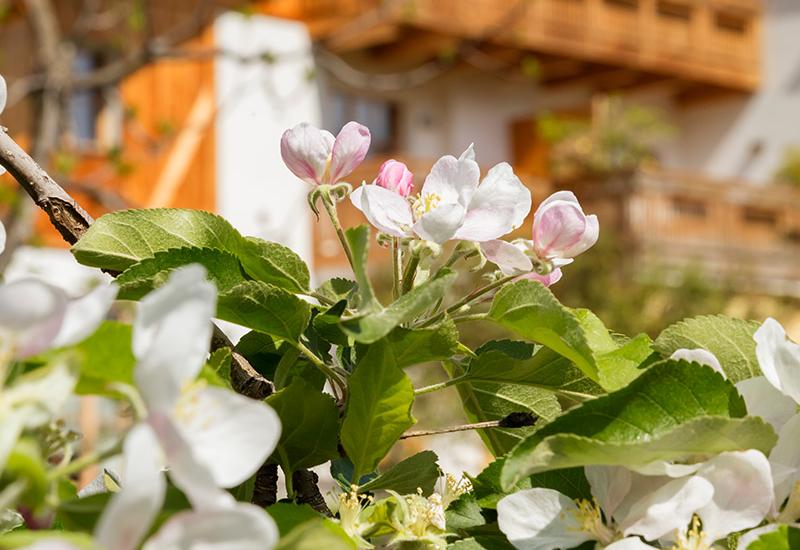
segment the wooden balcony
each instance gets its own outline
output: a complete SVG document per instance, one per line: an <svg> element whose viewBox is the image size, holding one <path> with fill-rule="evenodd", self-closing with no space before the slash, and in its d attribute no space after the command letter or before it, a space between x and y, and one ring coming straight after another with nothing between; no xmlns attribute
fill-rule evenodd
<svg viewBox="0 0 800 550"><path fill-rule="evenodd" d="M653 77L671 78L737 91L753 91L760 82L760 41L761 5L759 0L544 0L509 2L490 0L399 0L392 2L373 0L274 0L263 3L266 12L300 19L309 23L316 36L340 51L392 47L402 53L404 44L413 52L418 52L420 41L432 44L432 48L451 47L453 42L430 42L421 32L447 39L465 39L480 47L511 48L542 58L542 81L560 82L573 77L602 72L603 78L624 83L631 74L620 73L620 68ZM443 52L433 51L431 58Z"/></svg>

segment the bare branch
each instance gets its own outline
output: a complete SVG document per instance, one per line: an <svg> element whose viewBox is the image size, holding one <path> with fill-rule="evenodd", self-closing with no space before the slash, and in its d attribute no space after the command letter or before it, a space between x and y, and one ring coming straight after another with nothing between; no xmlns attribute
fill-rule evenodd
<svg viewBox="0 0 800 550"><path fill-rule="evenodd" d="M494 428L503 428L507 429L520 428L535 425L536 417L530 413L524 412L514 412L499 420L460 425L441 429L423 430L407 432L399 438L404 439L434 435L438 435L463 431Z"/></svg>

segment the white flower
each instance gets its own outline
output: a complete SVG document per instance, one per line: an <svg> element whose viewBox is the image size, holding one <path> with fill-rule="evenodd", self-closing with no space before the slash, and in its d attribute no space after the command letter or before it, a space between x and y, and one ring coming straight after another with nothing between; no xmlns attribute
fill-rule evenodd
<svg viewBox="0 0 800 550"><path fill-rule="evenodd" d="M0 115L4 110L6 105L7 99L7 87L5 79L0 75ZM0 236L0 253L2 253L4 247L5 239L5 233L3 229ZM0 175L4 174L7 170L2 166L0 166ZM2 229L2 224L0 224L0 229Z"/></svg>
<svg viewBox="0 0 800 550"><path fill-rule="evenodd" d="M313 185L335 184L348 175L362 162L368 151L371 138L369 130L363 125L350 121L342 128L336 138L329 132L314 127L307 123L302 123L284 132L281 141L281 155L286 166L299 178Z"/></svg>
<svg viewBox="0 0 800 550"><path fill-rule="evenodd" d="M770 510L773 497L768 460L758 451L723 453L702 464L695 474L674 478L663 476L644 476L619 467L596 466L584 468L595 499L575 501L552 489L536 488L521 491L503 498L497 505L499 527L515 547L524 550L545 550L555 548L570 548L592 540L616 549L647 548L634 537L640 536L647 540L699 537L698 541L708 545L730 533L758 525ZM695 533L689 527L695 514L702 520L703 530Z"/></svg>
<svg viewBox="0 0 800 550"><path fill-rule="evenodd" d="M481 242L499 238L520 226L529 212L531 205L531 195L507 163L501 163L491 168L482 181L472 145L459 158L444 156L435 163L425 181L418 197L411 204L402 193L376 185L362 185L351 194L352 203L364 213L370 223L383 232L398 237L409 237L415 234L421 238L440 244L452 239Z"/></svg>
<svg viewBox="0 0 800 550"><path fill-rule="evenodd" d="M125 466L122 490L112 499L98 523L96 534L98 542L112 550L123 550L137 547L161 507L166 483L162 469L168 468L171 481L185 493L196 511L212 513L222 510L233 515L237 505L230 494L220 489L233 487L248 479L274 450L280 435L280 424L276 413L265 404L221 388L209 387L195 380L206 359L211 332L211 321L216 305L216 289L206 278L205 269L198 265L190 265L174 271L167 283L144 298L134 325L133 350L138 361L134 375L137 386L147 409L147 417L129 432L124 443ZM264 514L260 529L275 534L270 519ZM181 532L188 536L184 528L176 528L169 535L173 541Z"/></svg>

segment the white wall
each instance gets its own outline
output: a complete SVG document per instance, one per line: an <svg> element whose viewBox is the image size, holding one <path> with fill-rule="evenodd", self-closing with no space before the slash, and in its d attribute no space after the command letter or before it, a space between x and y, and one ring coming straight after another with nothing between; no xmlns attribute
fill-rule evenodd
<svg viewBox="0 0 800 550"><path fill-rule="evenodd" d="M217 186L218 211L245 234L283 243L297 252L310 264L312 257L311 220L306 201L308 187L288 171L280 157L280 137L285 129L304 121L319 126L321 118L317 85L308 75L313 64L308 33L303 25L289 21L261 16L246 16L231 12L217 19L214 29L217 48L246 55L270 52L276 55L276 63L243 63L222 55L216 63L216 97L218 112L216 120Z"/></svg>

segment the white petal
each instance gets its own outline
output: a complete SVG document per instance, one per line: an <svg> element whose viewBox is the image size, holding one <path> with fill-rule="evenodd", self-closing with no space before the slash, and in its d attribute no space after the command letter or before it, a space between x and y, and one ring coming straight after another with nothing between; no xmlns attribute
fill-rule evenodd
<svg viewBox="0 0 800 550"><path fill-rule="evenodd" d="M471 143L459 157L459 161L467 160L476 161L476 157L474 149L474 143Z"/></svg>
<svg viewBox="0 0 800 550"><path fill-rule="evenodd" d="M678 464L661 460L651 462L647 464L639 466L631 466L631 470L639 474L647 476L666 476L672 478L682 477L696 472L702 465L702 463L690 464Z"/></svg>
<svg viewBox="0 0 800 550"><path fill-rule="evenodd" d="M5 228L1 221L0 222L0 254L5 250L6 242L7 237Z"/></svg>
<svg viewBox="0 0 800 550"><path fill-rule="evenodd" d="M599 221L596 215L588 215L585 219L586 225L583 233L578 242L571 246L566 248L563 252L564 257L574 257L584 252L596 244L599 238Z"/></svg>
<svg viewBox="0 0 800 550"><path fill-rule="evenodd" d="M582 531L576 515L578 510L576 503L556 490L536 488L517 492L501 499L497 505L498 523L501 530L515 548L522 550L551 550L555 548L571 548L591 539L588 533Z"/></svg>
<svg viewBox="0 0 800 550"><path fill-rule="evenodd" d="M780 506L789 495L796 480L800 479L800 415L794 415L781 429L778 434L778 442L769 454L769 461L771 466L774 485L776 506Z"/></svg>
<svg viewBox="0 0 800 550"><path fill-rule="evenodd" d="M497 265L505 276L514 275L530 272L533 267L531 260L520 248L514 244L499 240L490 240L480 244L483 253L489 261Z"/></svg>
<svg viewBox="0 0 800 550"><path fill-rule="evenodd" d="M151 526L162 506L166 489L166 482L163 472L163 456L155 435L147 424L138 424L127 434L123 448L125 464L122 475L122 489L111 498L99 520L95 532L95 539L100 546L112 550L132 550L136 548Z"/></svg>
<svg viewBox="0 0 800 550"><path fill-rule="evenodd" d="M776 430L780 430L785 423L797 413L797 404L792 398L785 395L774 387L763 375L737 382L736 388L745 401L749 416L759 416L772 425Z"/></svg>
<svg viewBox="0 0 800 550"><path fill-rule="evenodd" d="M165 454L170 477L174 484L182 490L195 509L215 509L232 505L233 499L229 493L219 488L215 481L210 467L198 459L193 448L173 419L165 414L159 412L148 415L148 423L156 434Z"/></svg>
<svg viewBox="0 0 800 550"><path fill-rule="evenodd" d="M4 407L21 412L23 426L30 429L40 426L62 412L73 391L78 379L77 371L64 361L52 365L34 370L18 378L10 388L4 388L2 397Z"/></svg>
<svg viewBox="0 0 800 550"><path fill-rule="evenodd" d="M410 236L414 222L411 207L406 199L399 194L395 192L376 185L362 185L350 195L352 203L362 211L370 223L383 232L398 237Z"/></svg>
<svg viewBox="0 0 800 550"><path fill-rule="evenodd" d="M632 474L627 468L616 466L588 466L584 468L586 477L590 485L592 494L597 500L606 516L612 516L631 488L632 480Z"/></svg>
<svg viewBox="0 0 800 550"><path fill-rule="evenodd" d="M756 343L756 353L760 367L765 377L779 390L800 404L800 345L788 340L783 328L774 318L768 318L754 334L754 339Z"/></svg>
<svg viewBox="0 0 800 550"><path fill-rule="evenodd" d="M238 503L234 507L207 511L186 511L176 514L144 545L143 550L268 550L274 547L278 539L278 530L272 518L262 509L250 504Z"/></svg>
<svg viewBox="0 0 800 550"><path fill-rule="evenodd" d="M48 539L46 540L41 540L23 548L23 550L80 550L82 549L67 541L55 539Z"/></svg>
<svg viewBox="0 0 800 550"><path fill-rule="evenodd" d="M107 285L101 285L83 297L69 302L66 309L63 322L57 335L53 342L53 347L59 347L71 345L80 342L93 333L98 326L105 318L118 293L118 286L112 283Z"/></svg>
<svg viewBox="0 0 800 550"><path fill-rule="evenodd" d="M678 360L683 360L689 362L693 362L710 367L717 372L721 374L725 378L727 378L719 361L714 354L702 348L692 349L687 349L683 348L675 351L670 357L671 359Z"/></svg>
<svg viewBox="0 0 800 550"><path fill-rule="evenodd" d="M459 203L451 203L447 204L443 204L432 210L422 215L415 225L413 230L422 238L434 242L438 244L442 244L453 237L460 226L463 222L465 214L465 210Z"/></svg>
<svg viewBox="0 0 800 550"><path fill-rule="evenodd" d="M480 181L480 170L478 164L468 156L463 155L459 160L449 155L440 158L433 166L423 185L420 195L424 199L426 195L437 196L442 203L459 203L466 209Z"/></svg>
<svg viewBox="0 0 800 550"><path fill-rule="evenodd" d="M4 110L6 105L7 99L7 85L5 79L0 75L0 115Z"/></svg>
<svg viewBox="0 0 800 550"><path fill-rule="evenodd" d="M686 528L695 512L712 500L714 489L710 482L700 477L693 476L672 480L634 504L621 524L621 528L626 536L632 534L640 535L650 541L664 536L676 530L682 530Z"/></svg>
<svg viewBox="0 0 800 550"><path fill-rule="evenodd" d="M133 352L139 361L135 371L135 379L148 408L168 408L172 406L184 385L195 378L202 367L208 352L212 329L211 320L216 310L216 290L213 284L206 280L206 271L201 265L193 264L174 271L166 283L146 296L141 302L133 330Z"/></svg>
<svg viewBox="0 0 800 550"><path fill-rule="evenodd" d="M272 453L279 439L281 431L280 420L272 408L262 402L245 397L223 388L208 387L180 401L176 418L178 426L197 460L209 470L217 485L228 488L238 485L250 477Z"/></svg>
<svg viewBox="0 0 800 550"><path fill-rule="evenodd" d="M714 491L712 500L696 512L702 520L703 530L711 541L721 539L730 533L757 526L771 510L773 499L773 491L770 467L768 460L761 452L754 450L739 452L729 452L723 453L706 462L696 475L708 480L713 487Z"/></svg>
<svg viewBox="0 0 800 550"><path fill-rule="evenodd" d="M754 542L763 535L770 533L777 530L781 527L781 524L772 523L749 531L739 537L737 543L736 550L746 550L751 543Z"/></svg>
<svg viewBox="0 0 800 550"><path fill-rule="evenodd" d="M312 185L321 184L327 168L328 161L331 156L335 139L331 133L317 128L307 123L302 123L286 131L282 136L280 146L282 159L286 165L296 176Z"/></svg>
<svg viewBox="0 0 800 550"><path fill-rule="evenodd" d="M344 125L335 139L331 153L331 161L329 169L329 179L327 183L334 184L351 173L365 158L371 142L371 136L368 128L356 122L352 121Z"/></svg>
<svg viewBox="0 0 800 550"><path fill-rule="evenodd" d="M490 170L472 197L467 208L467 213L463 225L456 234L456 238L464 240L483 241L499 238L520 226L530 211L531 207L531 192L514 173L510 165L506 163L500 163Z"/></svg>
<svg viewBox="0 0 800 550"><path fill-rule="evenodd" d="M68 299L66 295L61 289L34 279L24 279L0 286L0 339L7 338L11 340L16 357L26 357L40 353L50 347L60 328L66 310Z"/></svg>
<svg viewBox="0 0 800 550"><path fill-rule="evenodd" d="M637 537L628 537L604 547L604 550L649 550L658 548L647 544Z"/></svg>
<svg viewBox="0 0 800 550"><path fill-rule="evenodd" d="M552 194L539 204L538 210L549 204L556 201L562 201L574 203L576 205L580 206L579 202L577 198L572 191L558 191Z"/></svg>

